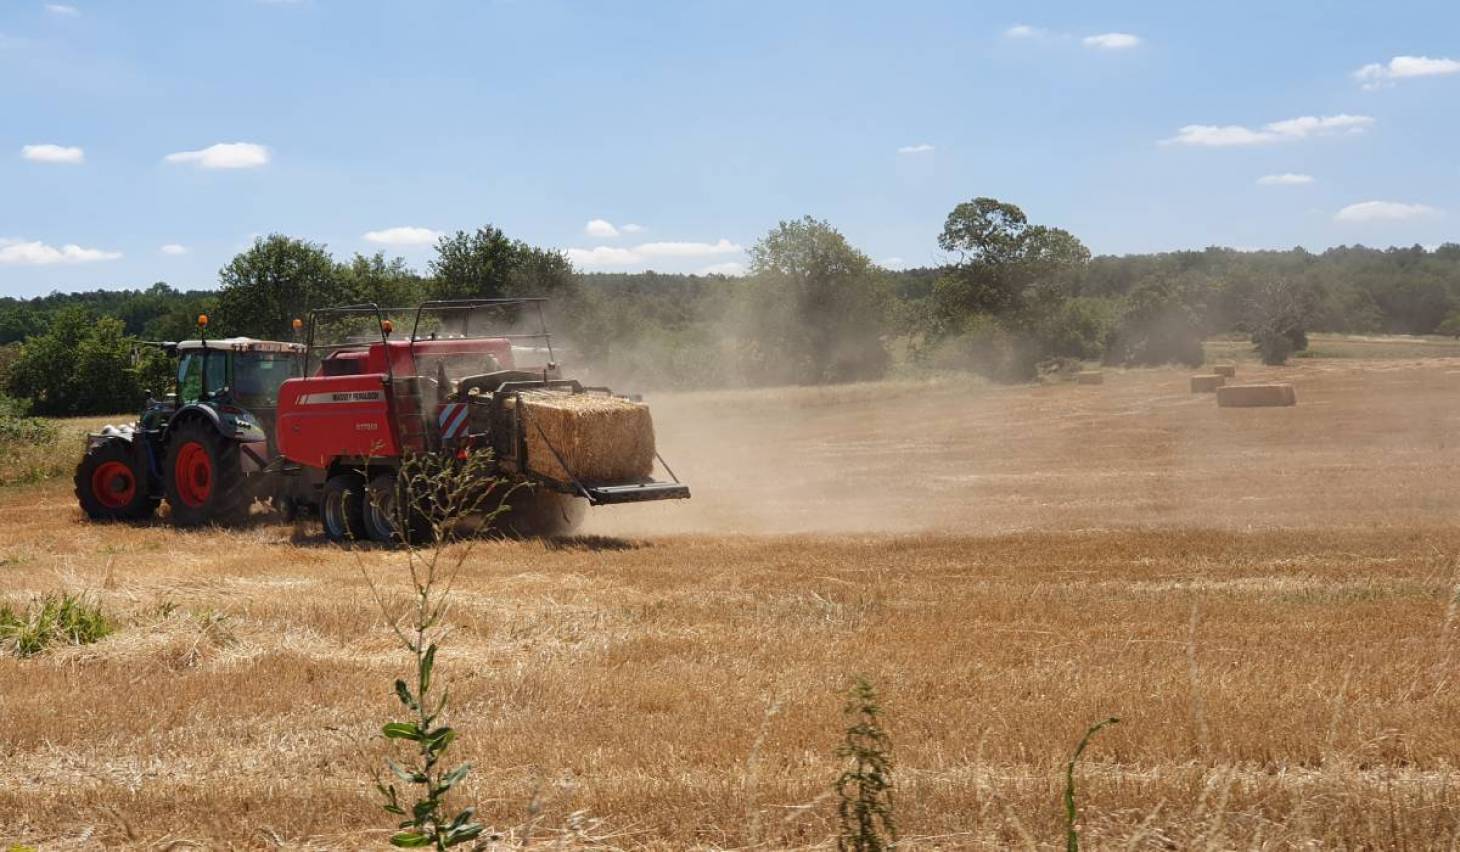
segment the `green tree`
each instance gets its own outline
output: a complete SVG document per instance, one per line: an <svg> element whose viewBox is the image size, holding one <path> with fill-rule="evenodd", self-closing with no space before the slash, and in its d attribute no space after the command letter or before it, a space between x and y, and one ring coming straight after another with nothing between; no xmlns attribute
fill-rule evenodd
<svg viewBox="0 0 1460 852"><path fill-rule="evenodd" d="M125 337L123 321L110 317L96 319L80 308L72 307L59 312L53 317L48 332L27 339L9 371L6 390L12 396L30 400L32 409L37 415L60 416L112 413L135 409L141 402L142 390L132 356L134 341Z"/></svg>
<svg viewBox="0 0 1460 852"><path fill-rule="evenodd" d="M218 298L218 321L215 333L287 340L293 318L303 318L311 309L352 302L355 298L324 246L278 234L256 239L252 247L236 256L219 272L221 287Z"/></svg>
<svg viewBox="0 0 1460 852"><path fill-rule="evenodd" d="M460 231L440 238L437 244L437 257L430 262L430 297L437 299L496 298L528 296L559 298L571 297L576 285L571 264L562 253L532 246L522 241L509 239L501 229L487 224L473 232Z"/></svg>
<svg viewBox="0 0 1460 852"><path fill-rule="evenodd" d="M1088 250L1075 236L1061 229L1029 225L1023 211L1016 206L984 196L958 205L949 215L938 241L940 248L959 256L933 288L941 315L949 319L976 313L1003 315L1021 312L1030 307L1059 301L1072 295L1090 255Z"/></svg>
<svg viewBox="0 0 1460 852"><path fill-rule="evenodd" d="M884 341L891 294L884 273L826 222L809 217L779 223L750 250L752 284L748 294L751 308L747 336L755 351L762 377L773 381L790 380L808 384L878 378L886 373L890 360Z"/></svg>
<svg viewBox="0 0 1460 852"><path fill-rule="evenodd" d="M345 289L362 302L372 302L384 307L397 308L414 306L425 298L425 284L421 277L409 268L403 258L387 259L383 251L370 256L356 254L350 262L339 265L338 273Z"/></svg>

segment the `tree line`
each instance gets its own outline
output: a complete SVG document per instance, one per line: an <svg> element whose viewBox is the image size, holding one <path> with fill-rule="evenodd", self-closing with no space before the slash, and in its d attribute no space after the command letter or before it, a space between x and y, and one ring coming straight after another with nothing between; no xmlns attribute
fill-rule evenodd
<svg viewBox="0 0 1460 852"><path fill-rule="evenodd" d="M259 238L220 270L218 289L181 291L161 282L147 289L56 294L30 300L0 299L0 390L48 416L134 409L144 389L164 392L168 367L157 354L133 353L138 340L175 340L195 336L197 314L209 313L215 334L289 339L291 321L315 307L367 302L406 307L427 299L539 295L551 298L554 335L566 340L573 372L644 388L814 384L876 379L894 370L967 370L1001 381L1031 381L1045 368L1076 360L1128 365L1201 362L1203 336L1235 332L1249 336L1264 359L1276 363L1307 346L1307 331L1460 335L1460 245L1244 252L1225 248L1094 258L1078 237L1062 229L1030 222L1020 207L991 198L975 198L952 209L935 240L947 260L942 266L905 270L882 269L827 222L808 217L780 222L751 247L746 276L581 273L560 253L516 240L491 225L442 237L423 272L383 253L336 260L325 246L277 234Z"/></svg>

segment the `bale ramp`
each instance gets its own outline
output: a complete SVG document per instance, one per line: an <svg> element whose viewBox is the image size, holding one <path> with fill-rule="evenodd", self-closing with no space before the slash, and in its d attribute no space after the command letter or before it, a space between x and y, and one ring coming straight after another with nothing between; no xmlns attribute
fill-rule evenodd
<svg viewBox="0 0 1460 852"><path fill-rule="evenodd" d="M1190 391L1193 393L1206 393L1213 392L1224 386L1226 380L1222 375L1198 375L1190 377Z"/></svg>
<svg viewBox="0 0 1460 852"><path fill-rule="evenodd" d="M528 470L558 482L617 483L643 480L652 477L655 457L655 437L649 406L623 399L598 395L542 392L521 394L521 419L526 442ZM516 399L508 399L507 406L516 408Z"/></svg>
<svg viewBox="0 0 1460 852"><path fill-rule="evenodd" d="M1235 377L1236 373L1236 365L1232 364L1219 364L1213 366L1212 370L1213 374L1227 378Z"/></svg>
<svg viewBox="0 0 1460 852"><path fill-rule="evenodd" d="M1218 407L1273 407L1292 406L1296 404L1296 395L1294 387L1290 384L1279 384L1247 385L1235 385L1222 387L1216 390Z"/></svg>
<svg viewBox="0 0 1460 852"><path fill-rule="evenodd" d="M1086 370L1076 373L1075 378L1076 383L1080 385L1102 385L1104 380L1102 371Z"/></svg>

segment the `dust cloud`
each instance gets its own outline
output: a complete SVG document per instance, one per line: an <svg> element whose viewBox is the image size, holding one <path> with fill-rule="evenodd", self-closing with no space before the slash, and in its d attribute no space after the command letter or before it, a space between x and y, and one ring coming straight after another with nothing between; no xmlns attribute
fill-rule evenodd
<svg viewBox="0 0 1460 852"><path fill-rule="evenodd" d="M1460 421L1460 374L1443 358L1400 362L1367 361L1311 362L1284 368L1243 367L1243 381L1292 381L1298 386L1299 406L1280 409L1217 409L1211 395L1189 393L1186 369L1108 371L1105 385L994 386L971 379L649 395L661 453L694 494L692 500L591 509L585 532L620 535L952 532L978 534L1042 530L1174 527L1245 529L1449 520L1460 494L1460 444L1446 440L1444 424Z"/></svg>

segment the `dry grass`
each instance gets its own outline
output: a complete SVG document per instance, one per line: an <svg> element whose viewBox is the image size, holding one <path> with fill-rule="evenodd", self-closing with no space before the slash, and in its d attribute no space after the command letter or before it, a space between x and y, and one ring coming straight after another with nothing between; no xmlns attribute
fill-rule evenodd
<svg viewBox="0 0 1460 852"><path fill-rule="evenodd" d="M84 435L109 423L119 425L132 422L136 415L118 415L109 417L93 417L71 418L50 421L56 426L54 433L44 440L10 440L0 434L0 486L34 483L61 476L69 476L74 469L82 448Z"/></svg>
<svg viewBox="0 0 1460 852"><path fill-rule="evenodd" d="M1295 381L1304 403L1293 409L1225 410L1189 396L1180 371L1108 372L1106 385L989 390L956 383L680 396L653 401L669 460L698 490L690 504L602 510L594 535L568 541L484 544L466 565L440 672L451 681L460 756L477 764L464 793L500 829L531 823L542 840L577 825L576 844L628 848L790 848L826 843L843 691L854 673L867 673L882 694L896 750L899 822L912 848L1055 848L1062 843L1061 765L1087 724L1113 714L1124 720L1098 738L1080 772L1084 830L1092 848L1450 848L1460 841L1460 600L1460 455L1450 437L1460 413L1460 362L1316 360L1278 371L1244 367L1244 379ZM382 842L366 778L381 751L368 737L393 711L389 681L407 665L373 606L355 556L280 524L214 533L82 524L63 483L0 491L0 598L88 589L121 626L100 643L0 663L0 842L162 848L172 844L357 848ZM372 549L357 560L388 585L400 557Z"/></svg>

